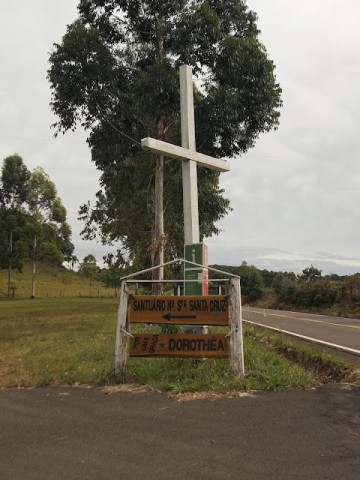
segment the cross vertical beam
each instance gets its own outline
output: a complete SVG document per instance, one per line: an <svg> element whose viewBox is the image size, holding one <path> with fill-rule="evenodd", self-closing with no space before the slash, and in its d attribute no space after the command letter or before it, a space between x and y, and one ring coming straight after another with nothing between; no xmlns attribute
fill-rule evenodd
<svg viewBox="0 0 360 480"><path fill-rule="evenodd" d="M156 139L149 137L143 138L141 141L142 148L167 157L179 159L182 161L183 194L184 226L184 241L185 245L196 244L200 243L198 203L197 172L197 164L214 170L220 172L225 172L231 170L228 162L221 159L215 158L196 152L194 109L192 74L192 68L187 65L181 65L180 70L181 131L182 143L181 147Z"/></svg>
<svg viewBox="0 0 360 480"><path fill-rule="evenodd" d="M190 244L199 243L200 239L199 226L198 201L197 172L197 165L196 161L188 159L183 159L182 164L183 192L184 235L185 245ZM196 150L195 130L194 109L193 94L192 71L191 66L185 65L180 66L180 93L181 115L181 135L182 147L195 152Z"/></svg>

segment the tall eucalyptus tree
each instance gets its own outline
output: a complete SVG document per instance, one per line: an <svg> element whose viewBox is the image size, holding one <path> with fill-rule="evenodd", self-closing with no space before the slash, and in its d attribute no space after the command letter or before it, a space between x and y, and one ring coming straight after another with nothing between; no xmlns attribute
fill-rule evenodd
<svg viewBox="0 0 360 480"><path fill-rule="evenodd" d="M255 13L250 11L244 0L80 0L78 7L79 18L69 26L60 44L55 44L51 53L48 75L52 90L52 108L59 119L55 125L57 133L75 129L79 123L88 131L88 142L92 150L92 159L101 173L101 186L94 209L85 203L79 212L86 223L84 234L90 237L99 231L104 241L120 240L134 257L143 258L151 251L153 264L158 264L166 247L167 255L181 252L183 237L182 227L181 168L178 162L145 153L140 148L139 139L149 136L180 145L180 129L178 67L182 64L191 64L196 77L195 98L196 141L200 152L217 157L232 157L242 154L255 144L259 134L278 127L281 90L274 74L274 64L269 58L265 48L260 42ZM229 203L220 187L218 173L199 168L198 178L200 230L202 236L210 236L218 231L215 223L229 211ZM163 202L155 208L154 201L156 189L163 190Z"/></svg>

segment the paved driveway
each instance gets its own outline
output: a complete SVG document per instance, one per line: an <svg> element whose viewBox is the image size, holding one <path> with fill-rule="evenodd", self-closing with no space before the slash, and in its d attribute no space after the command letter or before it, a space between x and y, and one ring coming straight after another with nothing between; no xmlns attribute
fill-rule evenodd
<svg viewBox="0 0 360 480"><path fill-rule="evenodd" d="M329 385L314 390L277 393L262 393L234 398L209 398L183 402L157 393L106 393L100 388L43 388L28 390L0 390L0 480L60 480L179 479L231 479L262 480L317 479L356 480L360 478L360 386Z"/></svg>

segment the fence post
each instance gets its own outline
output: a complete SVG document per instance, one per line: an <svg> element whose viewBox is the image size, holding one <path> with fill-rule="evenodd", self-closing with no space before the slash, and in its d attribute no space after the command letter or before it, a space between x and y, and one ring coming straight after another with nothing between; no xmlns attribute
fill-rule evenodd
<svg viewBox="0 0 360 480"><path fill-rule="evenodd" d="M235 375L240 376L238 377L244 376L245 372L244 365L243 344L242 323L241 291L240 282L240 278L230 278L230 292L229 303L230 311L229 326L230 330L229 339L229 350L230 348L229 356L231 368Z"/></svg>
<svg viewBox="0 0 360 480"><path fill-rule="evenodd" d="M121 283L120 296L120 301L118 311L117 326L116 331L115 354L115 375L117 375L125 373L127 354L127 337L126 333L128 324L127 320L128 300L128 293L126 280Z"/></svg>

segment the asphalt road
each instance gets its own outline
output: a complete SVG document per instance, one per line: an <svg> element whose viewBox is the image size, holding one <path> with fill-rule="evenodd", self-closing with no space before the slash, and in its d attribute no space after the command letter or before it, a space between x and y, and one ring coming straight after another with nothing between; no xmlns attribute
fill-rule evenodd
<svg viewBox="0 0 360 480"><path fill-rule="evenodd" d="M308 337L338 345L359 351L360 356L360 319L353 319L320 315L301 313L278 310L271 310L248 307L243 307L243 319L288 331Z"/></svg>
<svg viewBox="0 0 360 480"><path fill-rule="evenodd" d="M328 385L318 389L277 393L259 393L237 398L211 398L192 401L181 401L156 393L119 393L105 394L101 388L44 388L25 390L0 390L0 480L98 480L141 479L272 480L306 479L317 480L357 480L360 476L360 387L348 385Z"/></svg>

